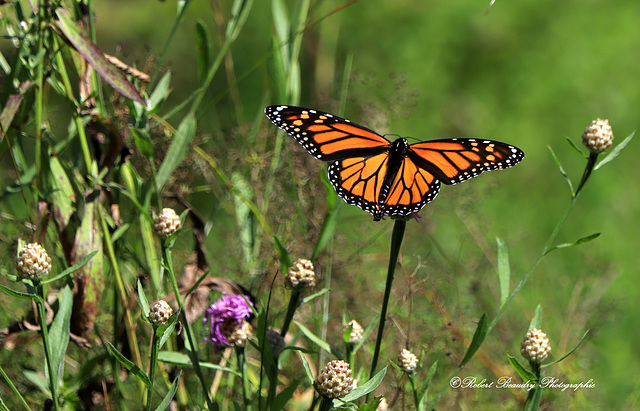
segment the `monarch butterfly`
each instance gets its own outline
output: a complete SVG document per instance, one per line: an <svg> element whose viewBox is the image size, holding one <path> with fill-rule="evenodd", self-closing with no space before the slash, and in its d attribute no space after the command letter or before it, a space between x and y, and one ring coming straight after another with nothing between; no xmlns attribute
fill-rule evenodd
<svg viewBox="0 0 640 411"><path fill-rule="evenodd" d="M400 138L392 142L370 129L325 112L299 107L278 105L265 107L265 114L272 123L293 137L312 155L322 161L331 162L328 171L329 179L339 196L349 204L355 205L372 214L376 222L384 216L406 216L416 213L435 198L439 190L440 182L447 184L456 184L476 176L485 171L496 170L514 166L524 158L523 151L514 146L496 141L452 138L408 144L406 138Z"/></svg>

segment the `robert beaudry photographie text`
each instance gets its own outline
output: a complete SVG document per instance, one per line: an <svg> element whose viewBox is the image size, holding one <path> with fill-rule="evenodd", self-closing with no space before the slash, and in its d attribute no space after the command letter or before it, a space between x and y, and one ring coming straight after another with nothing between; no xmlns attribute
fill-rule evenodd
<svg viewBox="0 0 640 411"><path fill-rule="evenodd" d="M458 377L454 377L449 381L452 388L511 388L523 388L528 391L534 388L536 385L528 381L523 382L514 380L514 378L505 376L496 380L480 379L476 377L468 377L462 378ZM573 383L568 383L561 381L557 378L553 377L545 377L540 380L540 385L542 388L553 389L564 391L568 389L575 391L582 388L595 388L595 384L592 378L585 382Z"/></svg>

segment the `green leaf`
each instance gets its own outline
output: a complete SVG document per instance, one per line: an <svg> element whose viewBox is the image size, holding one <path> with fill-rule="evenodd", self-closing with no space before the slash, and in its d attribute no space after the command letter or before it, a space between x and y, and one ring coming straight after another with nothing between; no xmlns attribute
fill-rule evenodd
<svg viewBox="0 0 640 411"><path fill-rule="evenodd" d="M467 351L459 367L463 367L470 360L481 345L487 335L488 329L487 317L486 314L483 314L479 321L475 332L473 338Z"/></svg>
<svg viewBox="0 0 640 411"><path fill-rule="evenodd" d="M515 370L524 382L529 382L535 384L537 380L535 374L531 371L525 368L525 366L520 363L517 358L512 356L507 353L509 363L513 366Z"/></svg>
<svg viewBox="0 0 640 411"><path fill-rule="evenodd" d="M131 132L134 137L134 141L137 148L141 155L147 159L153 159L154 155L153 144L149 135L145 130L139 129L135 127L131 127Z"/></svg>
<svg viewBox="0 0 640 411"><path fill-rule="evenodd" d="M132 83L128 81L125 75L105 58L104 54L91 40L82 29L77 26L65 9L58 7L55 11L57 16L56 25L66 38L96 72L102 78L124 96L142 105L146 106L146 102Z"/></svg>
<svg viewBox="0 0 640 411"><path fill-rule="evenodd" d="M364 384L353 389L350 393L343 397L339 399L334 400L333 404L335 408L339 406L345 402L353 402L375 390L382 382L386 373L388 366L386 366Z"/></svg>
<svg viewBox="0 0 640 411"><path fill-rule="evenodd" d="M173 140L157 173L157 184L158 190L161 190L172 174L182 161L188 152L190 143L195 135L196 127L196 119L193 113L189 113L180 124L174 136Z"/></svg>
<svg viewBox="0 0 640 411"><path fill-rule="evenodd" d="M325 288L323 288L323 289L300 300L300 304L304 304L327 293L331 291L331 289Z"/></svg>
<svg viewBox="0 0 640 411"><path fill-rule="evenodd" d="M620 153L632 139L636 131L634 131L608 153L608 155L604 158L595 166L594 171L616 158Z"/></svg>
<svg viewBox="0 0 640 411"><path fill-rule="evenodd" d="M556 155L552 148L549 145L548 148L560 172L568 183L572 196L575 194L574 188L572 183L568 175L565 171L559 160Z"/></svg>
<svg viewBox="0 0 640 411"><path fill-rule="evenodd" d="M4 292L13 297L24 299L31 299L35 297L35 295L34 294L18 292L11 289L1 284L0 285L0 290L4 291Z"/></svg>
<svg viewBox="0 0 640 411"><path fill-rule="evenodd" d="M542 389L539 385L534 388L530 390L524 406L524 411L535 411L539 410L542 394Z"/></svg>
<svg viewBox="0 0 640 411"><path fill-rule="evenodd" d="M150 313L150 306L147 298L141 283L138 279L137 284L138 302L140 306L145 318L148 318Z"/></svg>
<svg viewBox="0 0 640 411"><path fill-rule="evenodd" d="M144 371L142 370L136 365L117 350L111 343L107 342L111 355L127 369L131 372L150 389L152 386L151 381Z"/></svg>
<svg viewBox="0 0 640 411"><path fill-rule="evenodd" d="M19 87L19 94L10 95L0 113L0 141L3 140L6 130L8 130L18 110L26 92L30 89L33 84L33 81L23 81ZM9 82L4 84L10 84Z"/></svg>
<svg viewBox="0 0 640 411"><path fill-rule="evenodd" d="M439 362L435 361L429 370L427 376L424 381L418 392L418 401L421 405L422 404L425 398L430 384L437 369L437 365L438 363Z"/></svg>
<svg viewBox="0 0 640 411"><path fill-rule="evenodd" d="M328 180L327 174L323 172L322 177L323 181L328 188L326 197L327 203L327 211L313 252L311 258L312 262L316 258L319 253L324 249L326 245L334 236L339 214L340 206L339 208L340 202L337 201L338 196Z"/></svg>
<svg viewBox="0 0 640 411"><path fill-rule="evenodd" d="M538 305L535 310L534 315L534 316L531 321L528 330L530 330L535 328L537 329L541 329L542 317L542 310L541 305Z"/></svg>
<svg viewBox="0 0 640 411"><path fill-rule="evenodd" d="M587 330L582 337L575 347L565 354L558 359L550 363L545 364L540 367L547 367L555 364L558 363L567 357L575 351L581 344L584 340L588 334L590 330Z"/></svg>
<svg viewBox="0 0 640 411"><path fill-rule="evenodd" d="M507 299L509 295L510 283L510 271L509 256L507 247L505 243L500 238L496 238L497 244L498 272L498 276L500 291L500 307L502 307Z"/></svg>
<svg viewBox="0 0 640 411"><path fill-rule="evenodd" d="M53 377L56 384L60 384L63 378L64 356L67 349L70 336L70 324L73 302L73 295L69 286L65 286L59 295L58 300L59 306L58 311L50 327L48 335L51 349L51 359L52 369L55 374Z"/></svg>
<svg viewBox="0 0 640 411"><path fill-rule="evenodd" d="M585 159L588 158L588 155L582 152L582 151L570 138L566 137L566 139L570 146Z"/></svg>
<svg viewBox="0 0 640 411"><path fill-rule="evenodd" d="M199 19L196 24L195 41L196 54L198 71L198 80L200 85L204 84L211 61L211 57L210 52L211 52L210 37L205 24Z"/></svg>
<svg viewBox="0 0 640 411"><path fill-rule="evenodd" d="M285 246L282 244L277 236L274 236L274 243L277 249L279 255L280 263L284 273L286 273L288 269L292 264L291 258Z"/></svg>
<svg viewBox="0 0 640 411"><path fill-rule="evenodd" d="M160 351L158 354L158 360L168 364L179 365L177 366L192 368L192 363L188 355L172 351ZM205 368L224 371L232 374L238 377L242 376L240 373L232 369L220 366L212 363L199 361L199 367Z"/></svg>
<svg viewBox="0 0 640 411"><path fill-rule="evenodd" d="M73 273L81 268L91 260L99 251L93 251L88 254L83 258L71 267L68 268L59 274L44 281L41 282L44 284L48 284L57 281L66 276Z"/></svg>
<svg viewBox="0 0 640 411"><path fill-rule="evenodd" d="M167 409L171 403L171 401L177 391L181 375L182 375L182 370L180 370L179 373L173 381L169 390L163 399L156 409L156 411L163 411Z"/></svg>
<svg viewBox="0 0 640 411"><path fill-rule="evenodd" d="M578 239L576 242L572 243L565 243L554 246L545 251L544 255L546 255L555 250L564 248L568 248L576 246L593 240L597 238L602 234L600 233L595 233L588 236Z"/></svg>
<svg viewBox="0 0 640 411"><path fill-rule="evenodd" d="M298 351L298 354L301 360L309 383L314 384L314 377L311 371L310 366L306 358L302 353Z"/></svg>
<svg viewBox="0 0 640 411"><path fill-rule="evenodd" d="M170 86L171 80L171 71L167 71L163 76L154 89L154 90L149 98L149 107L148 114L151 115L156 113L160 108L162 104L167 98L171 92Z"/></svg>
<svg viewBox="0 0 640 411"><path fill-rule="evenodd" d="M330 345L317 336L307 328L303 325L297 321L293 321L306 337L322 349L330 353L334 353Z"/></svg>
<svg viewBox="0 0 640 411"><path fill-rule="evenodd" d="M292 397L296 390L299 385L299 380L294 380L288 384L285 388L283 388L281 392L276 395L275 399L271 408L273 410L282 410L286 409L286 405Z"/></svg>

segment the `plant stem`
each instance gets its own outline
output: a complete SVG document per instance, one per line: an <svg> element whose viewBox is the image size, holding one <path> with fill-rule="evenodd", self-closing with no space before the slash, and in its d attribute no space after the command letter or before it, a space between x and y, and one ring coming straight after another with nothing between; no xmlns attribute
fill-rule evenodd
<svg viewBox="0 0 640 411"><path fill-rule="evenodd" d="M151 386L148 388L146 410L151 411L151 401L153 390L153 386L155 374L158 351L159 340L157 334L157 330L154 326L151 345L151 354L149 362L148 372L148 376L151 382Z"/></svg>
<svg viewBox="0 0 640 411"><path fill-rule="evenodd" d="M388 269L387 278L379 322L378 331L374 353L371 365L370 375L369 378L372 378L375 374L379 355L383 336L384 328L386 320L388 304L390 297L393 279L398 257L406 226L406 220L396 218L393 230L391 243L389 264Z"/></svg>
<svg viewBox="0 0 640 411"><path fill-rule="evenodd" d="M245 347L236 347L236 355L238 367L240 369L242 377L242 384L244 407L244 411L251 411L252 407L251 405L250 386L248 377L246 361L245 352Z"/></svg>
<svg viewBox="0 0 640 411"><path fill-rule="evenodd" d="M189 347L188 346L187 352L192 363L195 372L199 379L202 386L203 392L206 398L210 410L215 408L211 401L208 388L201 370L199 362L199 358L196 344L194 342L190 325L187 320L183 302L179 290L172 264L171 253L171 249L163 241L162 250L163 261L171 283L180 312L180 314Z"/></svg>
<svg viewBox="0 0 640 411"><path fill-rule="evenodd" d="M37 295L36 304L38 308L38 313L45 354L46 364L48 372L50 388L55 411L59 409L57 392L56 387L56 377L54 374L51 359L50 349L48 337L48 331L46 323L45 301L43 286L38 279L34 282L34 286Z"/></svg>
<svg viewBox="0 0 640 411"><path fill-rule="evenodd" d="M282 337L285 337L296 310L299 304L300 297L300 293L297 289L293 289L290 298L284 323L280 333Z"/></svg>

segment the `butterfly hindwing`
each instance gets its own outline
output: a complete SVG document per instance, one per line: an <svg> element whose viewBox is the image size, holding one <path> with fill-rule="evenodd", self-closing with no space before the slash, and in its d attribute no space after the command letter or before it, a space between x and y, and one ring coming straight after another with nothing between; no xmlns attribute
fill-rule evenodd
<svg viewBox="0 0 640 411"><path fill-rule="evenodd" d="M274 124L296 139L309 153L318 159L325 161L333 161L351 157L376 155L388 150L389 142L386 138L364 127L326 112L293 106L270 106L265 108L265 113L268 119Z"/></svg>

